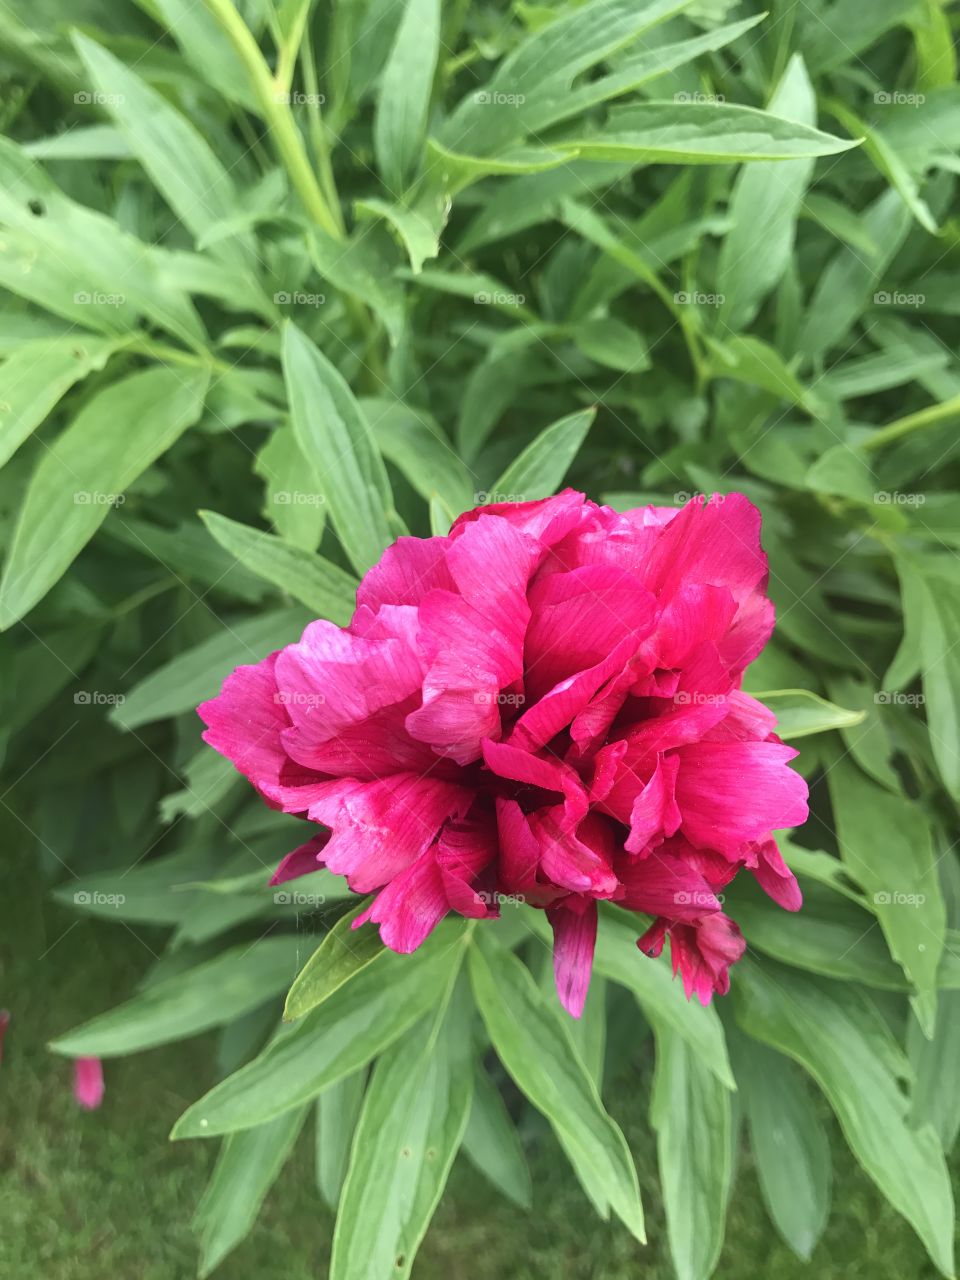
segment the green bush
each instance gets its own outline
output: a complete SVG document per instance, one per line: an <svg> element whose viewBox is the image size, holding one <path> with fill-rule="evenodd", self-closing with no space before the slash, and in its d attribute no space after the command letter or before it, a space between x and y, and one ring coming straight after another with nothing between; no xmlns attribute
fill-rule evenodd
<svg viewBox="0 0 960 1280"><path fill-rule="evenodd" d="M634 1160L601 1098L645 1026L657 1039L651 1105L670 1248L678 1276L707 1277L717 1262L740 1148L748 1142L771 1220L797 1254L808 1257L829 1216L832 1168L817 1090L834 1111L853 1154L946 1276L952 1273L953 1204L945 1160L960 1123L960 1081L953 1067L960 1021L960 889L954 835L960 786L960 529L955 194L960 128L953 7L935 0L711 2L628 0L528 4L179 0L9 1L0 22L4 98L0 147L0 433L7 794L61 900L147 935L161 957L138 994L55 1042L61 1054L113 1057L220 1027L224 1081L186 1112L175 1135L226 1139L197 1223L206 1273L244 1236L310 1111L319 1121L318 1194L338 1210L333 1280L406 1275L459 1149L510 1199L530 1196L512 1080L551 1123L595 1208L644 1235ZM540 916L521 907L490 928L448 927L409 959L344 950L346 884L324 870L278 894L264 883L301 824L266 809L199 738L195 709L232 668L293 640L312 616L347 622L357 579L399 533L445 532L458 512L487 501L545 496L566 482L620 509L740 491L761 507L778 631L746 682L773 707L812 787L812 819L782 845L804 888L804 910L788 917L737 884L728 896L749 945L727 1001L688 1006L666 963L643 959L617 911L605 914L588 1013L572 1030L541 983ZM305 1019L279 1030L280 998L304 960L303 916L328 931L290 1009ZM440 943L465 959L459 979Z"/></svg>

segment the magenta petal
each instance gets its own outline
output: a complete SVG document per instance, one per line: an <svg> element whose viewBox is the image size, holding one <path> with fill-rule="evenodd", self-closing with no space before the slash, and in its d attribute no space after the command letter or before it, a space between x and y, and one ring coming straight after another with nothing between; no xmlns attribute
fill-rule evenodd
<svg viewBox="0 0 960 1280"><path fill-rule="evenodd" d="M700 743L681 748L676 794L683 816L682 830L695 846L715 849L734 857L746 843L762 839L772 830L787 829L803 823L807 816L807 785L802 777L786 765L798 752L778 742Z"/></svg>
<svg viewBox="0 0 960 1280"><path fill-rule="evenodd" d="M329 840L329 832L323 832L287 854L281 861L269 882L270 886L275 886L318 870L322 860L322 853Z"/></svg>
<svg viewBox="0 0 960 1280"><path fill-rule="evenodd" d="M660 756L658 760L652 777L635 798L630 816L630 832L625 842L625 848L629 853L642 854L656 837L670 837L678 830L681 820L681 814L676 801L675 791L679 762L677 756Z"/></svg>
<svg viewBox="0 0 960 1280"><path fill-rule="evenodd" d="M802 894L795 876L785 862L774 841L770 839L762 842L758 850L758 864L752 871L760 886L778 905L789 911L798 911L802 905Z"/></svg>
<svg viewBox="0 0 960 1280"><path fill-rule="evenodd" d="M219 695L201 704L198 713L207 726L202 739L228 759L257 787L266 782L278 783L287 758L282 746L281 735L291 722L278 694L275 673L278 654L274 653L258 664L238 667L226 679Z"/></svg>
<svg viewBox="0 0 960 1280"><path fill-rule="evenodd" d="M324 862L331 872L346 876L353 890L363 893L378 888L409 868L432 845L443 823L449 818L462 818L473 798L467 789L435 778L399 773L369 782L336 781L329 783L326 795L311 806L309 817L331 828L331 837L324 851Z"/></svg>
<svg viewBox="0 0 960 1280"><path fill-rule="evenodd" d="M449 907L441 873L433 849L428 849L414 864L393 878L377 897L371 907L353 923L354 929L369 921L380 924L380 933L383 944L395 952L410 953L417 949L448 911Z"/></svg>
<svg viewBox="0 0 960 1280"><path fill-rule="evenodd" d="M643 860L622 858L618 862L618 876L625 893L619 905L646 914L664 918L672 922L697 920L708 912L719 911L720 904L711 886L698 869L684 858L656 850Z"/></svg>
<svg viewBox="0 0 960 1280"><path fill-rule="evenodd" d="M562 1005L573 1018L581 1018L589 987L596 941L598 917L596 902L586 902L580 911L572 910L562 904L547 909L547 916L553 929L554 941L554 970L557 992Z"/></svg>
<svg viewBox="0 0 960 1280"><path fill-rule="evenodd" d="M104 1094L104 1080L101 1060L97 1057L82 1057L74 1060L74 1098L81 1107L87 1110L95 1110L100 1107Z"/></svg>

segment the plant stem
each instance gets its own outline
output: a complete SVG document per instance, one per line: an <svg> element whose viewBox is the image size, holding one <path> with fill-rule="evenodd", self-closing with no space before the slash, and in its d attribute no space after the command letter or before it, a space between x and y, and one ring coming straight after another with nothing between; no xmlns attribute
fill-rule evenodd
<svg viewBox="0 0 960 1280"><path fill-rule="evenodd" d="M311 218L328 234L337 239L344 238L338 210L335 216L310 165L302 139L295 125L285 91L279 88L255 39L238 12L232 0L204 0L204 4L227 36L244 66L274 144L294 187Z"/></svg>
<svg viewBox="0 0 960 1280"><path fill-rule="evenodd" d="M960 416L960 394L942 403L933 405L899 419L876 431L859 446L864 450L872 450L880 448L913 432Z"/></svg>

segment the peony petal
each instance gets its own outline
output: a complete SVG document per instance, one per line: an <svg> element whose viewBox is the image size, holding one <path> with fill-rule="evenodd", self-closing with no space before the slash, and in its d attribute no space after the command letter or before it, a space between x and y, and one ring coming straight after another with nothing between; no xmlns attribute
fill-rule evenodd
<svg viewBox="0 0 960 1280"><path fill-rule="evenodd" d="M779 905L789 911L798 911L802 905L802 894L795 876L784 860L772 838L759 843L757 865L753 870L754 876L765 893Z"/></svg>
<svg viewBox="0 0 960 1280"><path fill-rule="evenodd" d="M453 582L446 563L449 541L442 537L423 539L412 537L402 537L385 550L379 562L366 573L358 589L357 598L358 612L364 608L376 614L382 605L418 605L427 593L437 589L449 590L453 588Z"/></svg>
<svg viewBox="0 0 960 1280"><path fill-rule="evenodd" d="M554 970L557 992L562 1005L573 1018L581 1018L589 987L597 932L597 908L595 902L587 902L578 910L573 910L563 903L547 909L547 916L553 930L554 940Z"/></svg>
<svg viewBox="0 0 960 1280"><path fill-rule="evenodd" d="M675 797L676 780L680 762L676 756L660 756L652 776L635 798L630 815L630 833L625 842L625 849L631 854L642 854L654 839L673 836L680 826L681 816Z"/></svg>
<svg viewBox="0 0 960 1280"><path fill-rule="evenodd" d="M104 1094L104 1080L101 1060L97 1057L82 1057L74 1060L74 1099L84 1110L95 1110L100 1107Z"/></svg>
<svg viewBox="0 0 960 1280"><path fill-rule="evenodd" d="M288 762L281 735L290 724L290 719L279 697L275 674L278 653L273 653L260 663L236 668L226 679L219 694L198 706L198 713L206 725L203 740L225 757L259 789L263 783L277 783Z"/></svg>
<svg viewBox="0 0 960 1280"><path fill-rule="evenodd" d="M355 920L352 927L356 928L369 921L380 924L380 935L384 945L397 952L410 953L417 949L448 911L449 907L434 849L430 848L404 871L394 877L366 912Z"/></svg>
<svg viewBox="0 0 960 1280"><path fill-rule="evenodd" d="M270 886L276 886L291 880L318 870L323 859L323 852L330 838L330 832L324 832L315 836L286 855L281 861L269 882Z"/></svg>
<svg viewBox="0 0 960 1280"><path fill-rule="evenodd" d="M761 515L758 510L743 494L713 495L708 501L693 499L661 531L644 570L644 582L664 602L672 598L686 586L695 583L727 587L738 603L748 597L767 578L767 560L760 544Z"/></svg>
<svg viewBox="0 0 960 1280"><path fill-rule="evenodd" d="M498 896L495 872L499 848L495 819L491 813L482 819L445 825L436 846L436 857L448 902L452 909L469 918L495 918L499 915Z"/></svg>
<svg viewBox="0 0 960 1280"><path fill-rule="evenodd" d="M807 785L803 778L786 764L798 754L795 749L778 742L698 743L678 749L681 763L675 792L683 816L682 831L695 846L716 850L735 857L746 843L764 839L771 830L789 828L803 823L807 816Z"/></svg>
<svg viewBox="0 0 960 1280"><path fill-rule="evenodd" d="M671 923L695 920L709 912L720 911L720 904L709 883L697 868L683 857L662 851L669 846L662 846L642 860L622 857L617 860L617 874L625 892L619 903L628 909L663 918Z"/></svg>
<svg viewBox="0 0 960 1280"><path fill-rule="evenodd" d="M598 664L627 637L635 653L653 628L657 602L632 573L610 565L586 565L564 573L554 573L535 579L528 594L532 614L524 643L524 686L528 697L540 698L562 680Z"/></svg>
<svg viewBox="0 0 960 1280"><path fill-rule="evenodd" d="M309 817L331 828L331 835L322 858L332 872L346 876L353 891L364 893L380 887L410 867L432 845L443 823L450 818L462 818L473 800L470 790L435 778L403 773L368 782L338 780L327 784L327 793L310 807Z"/></svg>

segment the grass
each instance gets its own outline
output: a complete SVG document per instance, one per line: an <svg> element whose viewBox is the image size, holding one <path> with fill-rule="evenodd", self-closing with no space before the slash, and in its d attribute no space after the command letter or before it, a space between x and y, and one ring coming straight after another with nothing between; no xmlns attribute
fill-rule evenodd
<svg viewBox="0 0 960 1280"><path fill-rule="evenodd" d="M185 1280L195 1273L196 1251L189 1221L213 1163L213 1143L167 1143L172 1121L215 1079L215 1038L211 1036L106 1063L107 1096L99 1113L82 1113L72 1101L70 1064L45 1050L48 1039L122 999L151 961L151 935L136 936L122 926L80 919L47 902L31 859L14 857L0 879L0 1001L13 1011L0 1078L0 1275L6 1280L103 1280ZM414 1266L414 1280L636 1280L668 1280L671 1276L654 1176L656 1153L644 1112L646 1090L633 1087L650 1065L641 1060L608 1101L634 1149L644 1191L650 1246L642 1251L620 1227L597 1220L549 1135L536 1128L528 1134L536 1201L530 1216L501 1199L465 1161L457 1161L449 1188ZM807 1267L780 1242L766 1216L753 1170L743 1152L717 1280L775 1273L782 1280L888 1280L936 1275L908 1226L889 1210L835 1136L835 1202L827 1231ZM308 1129L270 1195L252 1236L214 1273L221 1280L313 1280L325 1274L332 1220L313 1189L312 1134Z"/></svg>

